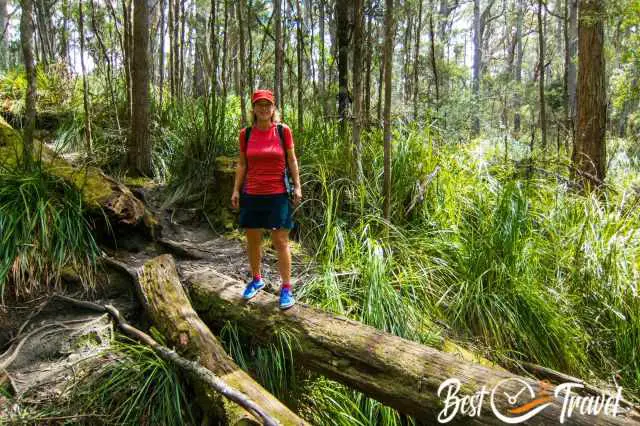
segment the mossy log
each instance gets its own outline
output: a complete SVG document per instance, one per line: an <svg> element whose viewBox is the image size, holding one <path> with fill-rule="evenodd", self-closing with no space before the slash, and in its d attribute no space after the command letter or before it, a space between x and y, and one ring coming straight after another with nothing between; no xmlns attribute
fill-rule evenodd
<svg viewBox="0 0 640 426"><path fill-rule="evenodd" d="M75 167L39 142L34 141L34 157L41 157L43 166L46 172L59 177L72 185L82 193L84 205L98 220L106 216L109 221L110 228L116 230L121 227L142 229L149 236L155 236L159 230L158 222L151 213L147 211L143 202L136 198L126 186L106 175L98 168L89 166L80 168ZM11 168L18 163L22 155L22 136L0 116L0 166Z"/></svg>
<svg viewBox="0 0 640 426"><path fill-rule="evenodd" d="M266 341L283 330L294 337L295 362L334 379L426 424L435 424L444 407L445 390L441 397L437 393L442 383L451 378L460 379L459 397L475 395L477 391L499 389L494 403L498 411L513 417L509 410L514 408L503 395L517 395L527 383L538 394L541 382L512 374L505 370L463 360L453 354L444 352L382 332L372 327L301 304L283 312L278 309L276 297L263 291L248 303L241 299L243 284L209 269L185 276L185 283L189 290L193 306L206 323L219 329L226 321L235 322L242 330L258 339ZM617 417L581 415L576 407L571 417L564 419L567 425L640 425L640 415L634 408ZM560 419L564 398L553 396L553 385L550 404L526 423L533 425L557 424ZM468 417L459 413L451 422L469 424L505 424L492 413L489 395L485 395L480 415Z"/></svg>
<svg viewBox="0 0 640 426"><path fill-rule="evenodd" d="M201 364L230 386L245 394L269 415L285 425L302 425L306 423L270 394L235 364L210 330L194 311L178 277L174 261L170 255L163 255L150 260L138 271L138 288L145 310L155 325L175 348L188 359L198 359ZM235 425L242 424L259 424L255 418L241 407L228 401L220 401L219 396L212 394L209 388L200 384L198 392L205 409L213 405L220 409L215 414L225 419L227 424Z"/></svg>

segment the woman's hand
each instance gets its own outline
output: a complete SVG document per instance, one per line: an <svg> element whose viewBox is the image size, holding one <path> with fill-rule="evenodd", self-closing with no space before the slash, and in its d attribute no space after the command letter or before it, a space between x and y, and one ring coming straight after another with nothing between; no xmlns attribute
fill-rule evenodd
<svg viewBox="0 0 640 426"><path fill-rule="evenodd" d="M295 186L294 190L294 194L293 201L296 206L301 202L302 198L302 194L301 187L299 186Z"/></svg>
<svg viewBox="0 0 640 426"><path fill-rule="evenodd" d="M238 209L239 207L239 201L240 195L238 190L234 190L231 197L231 204L233 209Z"/></svg>

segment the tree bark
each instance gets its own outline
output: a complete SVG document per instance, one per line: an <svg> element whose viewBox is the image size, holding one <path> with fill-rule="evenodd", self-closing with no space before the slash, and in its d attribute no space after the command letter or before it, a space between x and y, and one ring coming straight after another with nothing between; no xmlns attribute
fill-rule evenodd
<svg viewBox="0 0 640 426"><path fill-rule="evenodd" d="M296 0L296 4L297 24L296 23L297 39L296 47L297 53L297 108L298 106L297 117L298 131L303 130L304 125L303 120L304 116L303 103L303 45L304 42L302 29L303 19L301 4L301 0Z"/></svg>
<svg viewBox="0 0 640 426"><path fill-rule="evenodd" d="M517 0L516 21L516 35L515 33L516 53L514 71L514 78L516 82L516 91L521 93L522 71L522 65L524 53L524 49L522 41L522 28L524 16L524 0ZM516 133L520 132L521 124L520 106L521 102L521 97L520 93L516 93L514 99L514 130Z"/></svg>
<svg viewBox="0 0 640 426"><path fill-rule="evenodd" d="M443 399L437 395L441 383L450 378L460 378L466 395L481 390L484 385L489 392L499 383L505 380L499 390L515 395L523 387L514 378L537 387L537 382L511 373L497 366L480 364L461 359L457 354L444 352L382 332L372 327L301 304L297 305L283 313L276 309L276 297L263 291L247 304L240 296L244 287L241 283L214 271L204 271L186 275L185 280L194 308L207 324L220 328L228 321L234 322L244 331L266 342L277 333L287 331L296 343L293 347L295 362L338 381L406 414L414 416L425 424L436 424L437 415L443 408ZM639 415L635 410L621 418L581 416L576 410L564 423L573 425L612 424L638 424ZM527 424L544 425L557 424L562 406L562 398L556 398L549 407L531 419ZM487 396L481 418L464 417L459 413L453 424L505 424L491 413ZM496 398L496 405L502 414L512 407L505 398Z"/></svg>
<svg viewBox="0 0 640 426"><path fill-rule="evenodd" d="M206 94L205 73L205 67L207 30L204 7L205 6L196 1L196 17L195 36L196 40L195 45L194 59L193 88L193 93L194 97L199 98Z"/></svg>
<svg viewBox="0 0 640 426"><path fill-rule="evenodd" d="M283 99L283 95L282 91L283 87L284 59L284 53L282 29L282 0L275 0L273 12L274 16L275 36L275 58L274 81L274 93L276 100L276 104L282 111Z"/></svg>
<svg viewBox="0 0 640 426"><path fill-rule="evenodd" d="M28 170L32 167L33 139L33 135L35 128L37 90L36 85L36 73L33 49L33 5L32 0L21 0L22 10L20 24L20 33L21 45L27 81L27 86L25 104L25 123L23 129L23 142L22 159L23 167Z"/></svg>
<svg viewBox="0 0 640 426"><path fill-rule="evenodd" d="M326 68L325 37L325 0L319 0L319 32L320 54L319 76L320 80L320 94L324 116L328 115L328 110L326 88L326 77L325 72Z"/></svg>
<svg viewBox="0 0 640 426"><path fill-rule="evenodd" d="M226 104L227 93L228 89L228 61L229 39L228 35L229 19L229 0L224 0L224 13L223 36L223 53L221 69L222 89L222 95L223 101Z"/></svg>
<svg viewBox="0 0 640 426"><path fill-rule="evenodd" d="M384 71L385 90L384 111L384 154L383 187L383 213L386 220L390 220L391 194L391 101L392 89L391 85L392 77L393 52L394 24L394 18L393 14L394 4L394 0L385 0L385 29L384 60L385 64Z"/></svg>
<svg viewBox="0 0 640 426"><path fill-rule="evenodd" d="M133 49L132 80L133 109L129 137L127 147L127 167L134 175L147 176L153 176L152 157L152 147L150 133L150 108L149 89L150 77L149 73L150 65L149 40L149 12L147 0L134 0L134 13L133 33L134 42Z"/></svg>
<svg viewBox="0 0 640 426"><path fill-rule="evenodd" d="M479 101L480 83L480 72L482 57L481 19L480 10L480 0L474 0L473 7L473 49L472 80L472 89L473 101L476 105ZM471 132L473 137L479 136L480 130L480 121L476 111L477 107L473 108L474 112L472 118Z"/></svg>
<svg viewBox="0 0 640 426"><path fill-rule="evenodd" d="M416 27L413 68L413 109L414 107L413 116L414 120L418 120L419 86L418 73L419 75L420 43L422 24L423 0L418 0L418 19ZM434 37L433 26L432 11L430 11L430 23L432 42L433 47L433 35ZM438 104L438 90L437 92L436 101ZM437 76L436 78L436 88L437 86Z"/></svg>
<svg viewBox="0 0 640 426"><path fill-rule="evenodd" d="M338 68L338 115L341 122L341 128L344 128L350 101L348 85L348 69L349 47L349 2L345 1L337 1L335 5L336 33L338 56L337 54Z"/></svg>
<svg viewBox="0 0 640 426"><path fill-rule="evenodd" d="M353 155L355 166L357 181L362 182L364 178L362 163L362 149L360 137L362 125L362 63L363 29L364 5L363 0L354 0L354 25L353 62L353 69L352 74L353 78L354 104L354 115L352 141L354 150Z"/></svg>
<svg viewBox="0 0 640 426"><path fill-rule="evenodd" d="M429 20L429 26L431 46L431 61L435 87L435 100L436 110L438 110L440 102L440 93L439 76L437 60L436 53L435 36L433 18L433 13L430 13Z"/></svg>
<svg viewBox="0 0 640 426"><path fill-rule="evenodd" d="M219 59L217 25L217 0L211 0L210 7L211 8L209 29L210 33L209 44L209 48L211 53L212 61L210 73L211 82L210 90L212 97L219 94L218 87L218 65Z"/></svg>
<svg viewBox="0 0 640 426"><path fill-rule="evenodd" d="M367 17L366 36L367 42L366 40L365 67L365 76L364 101L363 124L366 127L370 121L371 101L371 79L372 71L373 49L373 37L372 18L370 14Z"/></svg>
<svg viewBox="0 0 640 426"><path fill-rule="evenodd" d="M167 0L161 0L160 18L160 26L159 67L159 109L161 112L163 107L164 87L165 65L165 12Z"/></svg>
<svg viewBox="0 0 640 426"><path fill-rule="evenodd" d="M245 40L244 36L245 32L245 21L243 18L243 12L246 8L244 0L240 0L235 4L238 24L239 45L238 50L240 70L239 79L239 92L241 112L241 118L240 123L241 127L245 127L247 118L247 114L245 98L246 85L245 44Z"/></svg>
<svg viewBox="0 0 640 426"><path fill-rule="evenodd" d="M85 147L88 156L91 157L93 149L91 117L91 113L89 95L89 88L86 71L84 56L84 49L85 45L84 36L84 25L83 2L82 0L78 1L80 49L80 57L83 86L84 129Z"/></svg>
<svg viewBox="0 0 640 426"><path fill-rule="evenodd" d="M569 128L572 130L572 137L574 137L576 122L577 100L577 70L576 65L578 49L578 0L565 0L568 4L567 41L565 56L566 69L567 75L567 104Z"/></svg>
<svg viewBox="0 0 640 426"><path fill-rule="evenodd" d="M252 29L253 27L252 22L254 22L253 5L253 0L248 0L246 9L247 13L247 26L246 24L247 30L248 48L247 65L248 73L247 73L249 96L251 97L255 89L255 81L253 65L253 42Z"/></svg>
<svg viewBox="0 0 640 426"><path fill-rule="evenodd" d="M547 148L547 135L546 120L545 97L544 89L545 79L545 44L543 22L542 18L543 0L538 0L538 9L537 13L538 27L539 55L539 96L540 118L541 140L543 153Z"/></svg>
<svg viewBox="0 0 640 426"><path fill-rule="evenodd" d="M606 155L605 133L606 129L606 78L604 48L604 29L605 9L603 0L580 0L579 11L579 61L577 103L577 119L576 142L573 154L573 164L576 171L584 183L597 187L603 183L605 177Z"/></svg>
<svg viewBox="0 0 640 426"><path fill-rule="evenodd" d="M133 107L132 80L132 61L133 37L131 28L132 24L131 17L131 0L122 0L123 16L123 28L124 34L123 39L123 57L125 80L125 85L127 93L127 110L126 115L127 119L132 120Z"/></svg>
<svg viewBox="0 0 640 426"><path fill-rule="evenodd" d="M270 394L235 364L210 330L194 310L180 282L172 256L164 255L147 262L137 273L137 289L146 312L157 328L177 350L189 359L196 360L230 386L245 394L270 416L278 420L284 425L302 425L306 423ZM252 415L241 407L233 403L225 402L222 406L222 416L230 425L249 424L258 424ZM197 393L204 410L208 412L212 402L216 405L217 395L211 395L206 387L202 386Z"/></svg>
<svg viewBox="0 0 640 426"><path fill-rule="evenodd" d="M7 65L7 32L6 30L8 21L7 12L7 0L0 0L0 70L6 69Z"/></svg>

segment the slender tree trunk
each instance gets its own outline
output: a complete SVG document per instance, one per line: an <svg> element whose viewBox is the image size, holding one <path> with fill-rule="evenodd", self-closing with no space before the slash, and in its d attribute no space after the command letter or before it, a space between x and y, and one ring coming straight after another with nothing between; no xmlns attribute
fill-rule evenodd
<svg viewBox="0 0 640 426"><path fill-rule="evenodd" d="M196 98L200 98L206 94L205 75L206 40L206 35L207 31L204 7L201 3L197 2L195 4L196 9L195 42L194 64L193 83L193 93Z"/></svg>
<svg viewBox="0 0 640 426"><path fill-rule="evenodd" d="M392 89L391 85L392 77L392 64L394 25L393 9L394 7L394 0L385 0L385 31L384 54L385 70L384 74L385 86L384 117L384 151L383 206L383 213L386 220L390 220L391 194L391 101Z"/></svg>
<svg viewBox="0 0 640 426"><path fill-rule="evenodd" d="M239 43L238 50L240 69L240 73L238 81L241 112L241 127L245 127L246 124L247 114L245 98L246 76L245 55L245 42L244 33L245 22L243 18L243 12L246 8L244 0L241 0L235 4L236 9L236 13L238 24L238 29Z"/></svg>
<svg viewBox="0 0 640 426"><path fill-rule="evenodd" d="M20 24L20 35L22 51L27 80L27 86L25 104L25 123L23 129L23 149L22 158L24 170L29 170L32 166L33 136L35 127L36 109L36 74L33 50L33 35L34 31L33 22L33 4L31 0L21 0L22 10Z"/></svg>
<svg viewBox="0 0 640 426"><path fill-rule="evenodd" d="M578 49L578 0L566 0L568 4L568 40L566 56L567 80L568 106L568 119L570 128L572 131L572 137L574 137L576 122L577 100L576 96L577 88L577 72L576 65Z"/></svg>
<svg viewBox="0 0 640 426"><path fill-rule="evenodd" d="M255 21L253 11L253 0L248 0L247 7L247 26L246 24L247 31L248 47L249 51L248 52L247 63L248 73L247 75L248 79L248 83L249 95L251 96L255 90L255 81L253 65L253 42L252 31L253 25L251 24Z"/></svg>
<svg viewBox="0 0 640 426"><path fill-rule="evenodd" d="M579 61L577 100L577 120L576 143L573 155L573 164L580 177L585 183L597 186L602 185L606 171L606 146L605 142L606 122L606 79L604 49L604 23L605 11L604 0L580 0L578 39L580 56Z"/></svg>
<svg viewBox="0 0 640 426"><path fill-rule="evenodd" d="M229 5L229 0L224 0L224 13L223 36L223 48L222 67L221 71L222 85L222 92L223 102L226 102L228 87L228 64L229 36L228 38Z"/></svg>
<svg viewBox="0 0 640 426"><path fill-rule="evenodd" d="M432 69L434 77L435 89L435 102L436 110L438 110L440 102L440 96L439 75L437 63L436 51L435 36L433 18L433 12L431 12L429 18L429 25L431 48L431 61Z"/></svg>
<svg viewBox="0 0 640 426"><path fill-rule="evenodd" d="M298 109L297 113L298 123L298 131L302 130L304 126L303 120L304 116L303 103L303 42L304 44L302 29L303 18L301 4L301 0L296 0L297 26L297 42L296 46L297 52L297 87L297 97Z"/></svg>
<svg viewBox="0 0 640 426"><path fill-rule="evenodd" d="M275 59L274 82L274 92L277 106L282 110L283 94L281 90L283 86L284 58L284 53L282 29L282 0L274 0L274 7L273 12L274 16L275 38Z"/></svg>
<svg viewBox="0 0 640 426"><path fill-rule="evenodd" d="M325 0L320 0L319 5L319 32L320 54L320 64L319 68L320 84L320 95L322 103L323 113L326 117L328 113L328 103L326 91L326 85L325 81L326 79L325 72L326 66L325 39Z"/></svg>
<svg viewBox="0 0 640 426"><path fill-rule="evenodd" d="M362 182L364 177L362 166L362 149L360 137L362 122L362 63L363 29L363 19L364 7L363 0L354 0L354 28L353 61L353 69L352 73L353 77L354 105L353 138L353 147L354 151L353 155L358 182Z"/></svg>
<svg viewBox="0 0 640 426"><path fill-rule="evenodd" d="M211 6L209 30L210 32L209 47L212 59L212 63L210 72L211 84L210 90L212 95L216 95L219 94L218 87L218 66L219 58L217 26L217 0L211 0Z"/></svg>
<svg viewBox="0 0 640 426"><path fill-rule="evenodd" d="M539 59L539 67L540 71L539 78L539 93L540 115L540 124L542 148L543 152L546 151L547 145L547 138L546 117L544 85L545 77L545 48L544 31L542 18L543 0L538 0L538 11L537 15L538 23Z"/></svg>
<svg viewBox="0 0 640 426"><path fill-rule="evenodd" d="M132 109L132 72L131 68L133 39L131 31L131 0L122 0L123 16L124 46L124 60L125 86L127 90L127 118L131 121Z"/></svg>
<svg viewBox="0 0 640 426"><path fill-rule="evenodd" d="M6 29L8 20L7 17L7 0L0 0L0 70L5 70L7 67L7 55L8 57L7 48L8 45L7 40L7 33Z"/></svg>
<svg viewBox="0 0 640 426"><path fill-rule="evenodd" d="M80 52L81 72L82 70L83 88L84 126L85 148L89 157L91 157L93 149L90 102L89 97L89 89L84 58L84 47L85 43L84 38L84 25L83 2L82 0L78 2L79 24Z"/></svg>
<svg viewBox="0 0 640 426"><path fill-rule="evenodd" d="M416 27L414 55L413 68L413 104L414 110L413 112L414 120L418 120L419 87L419 82L418 78L419 70L419 61L420 43L422 24L423 0L418 0L418 19ZM430 15L430 23L432 42L432 51L434 46L433 39L434 34L433 31L433 21L432 17L433 13L431 10ZM437 86L437 78L436 80L436 88ZM436 91L437 95L438 91Z"/></svg>
<svg viewBox="0 0 640 426"><path fill-rule="evenodd" d="M152 150L149 125L150 111L149 86L150 81L149 22L149 12L147 0L134 0L133 45L133 62L132 66L133 106L127 153L128 170L135 175L153 176L152 159L151 155Z"/></svg>
<svg viewBox="0 0 640 426"><path fill-rule="evenodd" d="M514 99L514 130L516 133L520 132L521 124L520 106L521 102L521 94L520 96L522 77L522 66L524 51L522 40L522 30L524 11L524 0L517 0L516 21L516 32L515 36L516 40L516 53L514 71L514 78L516 82L516 93Z"/></svg>
<svg viewBox="0 0 640 426"><path fill-rule="evenodd" d="M159 63L159 103L158 107L160 111L162 111L163 105L164 86L165 66L165 12L167 0L161 0L161 7L160 14L161 18L160 23L160 30Z"/></svg>
<svg viewBox="0 0 640 426"><path fill-rule="evenodd" d="M69 9L69 0L62 0L62 27L59 33L59 42L60 56L61 60L66 62L70 67L69 48L68 43L69 35L68 24L70 12ZM1 1L7 1L5 0L0 0Z"/></svg>
<svg viewBox="0 0 640 426"><path fill-rule="evenodd" d="M170 94L172 101L172 103L176 96L175 77L175 59L176 55L175 50L175 34L174 30L175 22L174 13L175 15L174 4L175 0L168 0L168 24L169 46L169 60L168 73L170 89Z"/></svg>
<svg viewBox="0 0 640 426"><path fill-rule="evenodd" d="M480 10L480 0L474 0L473 7L473 49L474 53L472 69L472 93L475 103L479 102L480 82L480 72L482 57L481 19ZM480 131L480 122L476 110L478 108L474 108L472 119L472 136L475 137L479 135Z"/></svg>
<svg viewBox="0 0 640 426"><path fill-rule="evenodd" d="M349 3L346 1L337 1L335 5L336 34L338 54L337 58L338 62L338 115L341 122L341 128L345 128L345 121L347 118L347 111L349 106L348 73L349 41Z"/></svg>
<svg viewBox="0 0 640 426"><path fill-rule="evenodd" d="M411 50L411 37L413 29L413 17L411 4L407 2L405 5L405 11L407 15L407 23L405 27L404 42L403 41L404 55L404 63L402 69L403 93L404 102L406 103L410 102L413 91L411 87L412 75L410 72L410 64L412 59Z"/></svg>
<svg viewBox="0 0 640 426"><path fill-rule="evenodd" d="M185 55L186 42L185 38L186 32L186 15L185 6L186 0L180 0L179 4L180 6L180 39L179 54L178 58L179 60L179 64L178 97L182 100L185 94L184 85L185 64L186 54Z"/></svg>
<svg viewBox="0 0 640 426"><path fill-rule="evenodd" d="M180 43L179 34L180 29L179 26L179 0L169 0L173 3L172 24L172 34L173 32L172 41L173 49L172 60L172 71L171 76L173 83L173 91L172 96L174 100L180 98L179 71L180 54L179 41Z"/></svg>
<svg viewBox="0 0 640 426"><path fill-rule="evenodd" d="M382 122L382 117L383 111L382 107L383 103L383 91L385 71L386 62L384 56L384 38L380 51L381 53L379 57L379 73L378 86L377 109L377 119L378 123Z"/></svg>
<svg viewBox="0 0 640 426"><path fill-rule="evenodd" d="M373 50L372 45L373 41L372 28L372 16L368 14L367 19L366 36L367 40L366 44L365 63L365 71L366 75L365 79L364 102L363 125L367 126L370 121L371 101L371 84L372 64Z"/></svg>

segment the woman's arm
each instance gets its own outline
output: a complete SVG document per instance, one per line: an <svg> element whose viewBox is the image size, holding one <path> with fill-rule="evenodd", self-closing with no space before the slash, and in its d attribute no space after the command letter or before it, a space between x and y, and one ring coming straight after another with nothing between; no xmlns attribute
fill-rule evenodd
<svg viewBox="0 0 640 426"><path fill-rule="evenodd" d="M294 184L294 202L297 206L302 198L301 186L299 174L299 169L294 147L293 146L289 149L287 149L287 159L288 165Z"/></svg>
<svg viewBox="0 0 640 426"><path fill-rule="evenodd" d="M235 176L233 193L231 198L232 208L236 209L239 208L239 202L240 190L242 186L246 173L246 167L247 169L246 160L246 156L242 151L239 156L239 161L237 166Z"/></svg>

